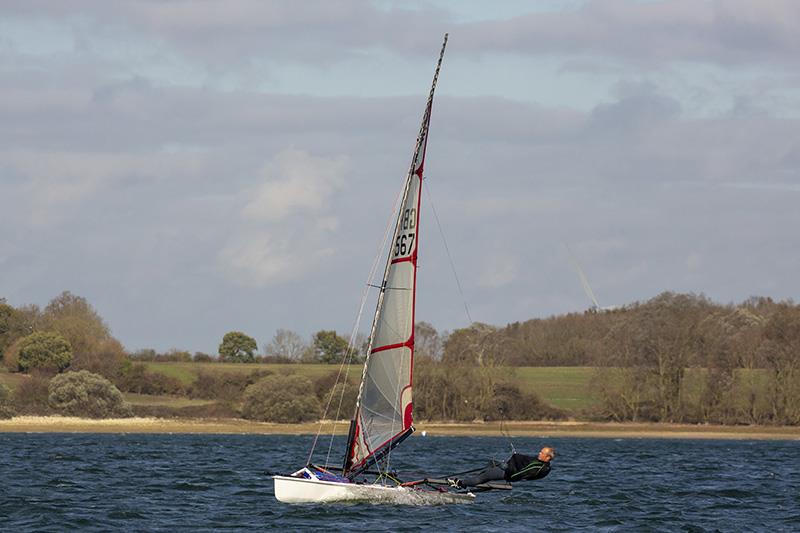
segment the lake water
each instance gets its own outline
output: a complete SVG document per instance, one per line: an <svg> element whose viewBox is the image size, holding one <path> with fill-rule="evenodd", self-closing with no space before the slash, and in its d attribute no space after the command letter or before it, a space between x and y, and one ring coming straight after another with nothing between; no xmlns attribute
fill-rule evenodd
<svg viewBox="0 0 800 533"><path fill-rule="evenodd" d="M0 434L0 531L124 530L129 531L194 531L283 529L288 530L414 531L420 529L495 531L768 531L800 531L800 441L745 441L543 438L514 438L518 451L529 451L550 443L560 452L548 478L515 486L513 492L480 493L475 504L431 507L388 506L367 504L287 505L275 501L267 471L290 471L304 463L312 438L307 436L216 435ZM498 437L416 437L411 438L391 456L393 465L413 479L413 473L446 474L478 466L491 457L505 458L509 451L508 440ZM333 447L337 460L343 444L338 437ZM327 452L327 440L317 448Z"/></svg>

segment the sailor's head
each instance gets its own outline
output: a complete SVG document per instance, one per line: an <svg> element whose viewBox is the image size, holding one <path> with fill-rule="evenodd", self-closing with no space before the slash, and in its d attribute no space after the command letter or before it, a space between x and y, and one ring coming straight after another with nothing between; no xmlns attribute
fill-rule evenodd
<svg viewBox="0 0 800 533"><path fill-rule="evenodd" d="M538 458L541 461L546 462L550 462L556 455L555 449L551 447L543 447L539 453Z"/></svg>

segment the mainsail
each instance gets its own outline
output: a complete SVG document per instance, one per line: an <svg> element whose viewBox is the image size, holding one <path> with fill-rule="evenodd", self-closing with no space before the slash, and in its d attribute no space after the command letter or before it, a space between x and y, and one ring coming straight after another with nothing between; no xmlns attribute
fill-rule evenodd
<svg viewBox="0 0 800 533"><path fill-rule="evenodd" d="M412 378L413 370L416 279L419 238L420 204L424 164L433 97L447 41L445 34L412 160L407 176L378 298L356 410L349 432L344 467L345 474L353 477L381 459L393 448L412 433Z"/></svg>

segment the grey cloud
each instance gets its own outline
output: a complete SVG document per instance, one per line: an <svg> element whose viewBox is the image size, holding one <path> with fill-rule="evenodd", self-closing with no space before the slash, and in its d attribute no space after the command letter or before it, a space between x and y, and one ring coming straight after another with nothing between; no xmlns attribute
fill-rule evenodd
<svg viewBox="0 0 800 533"><path fill-rule="evenodd" d="M415 10L398 7L386 7L364 0L311 0L302 2L241 0L199 3L179 0L163 2L144 2L129 0L111 3L97 0L77 4L46 0L33 0L29 2L10 2L3 6L5 10L18 16L56 17L74 24L76 40L80 40L87 23L97 31L107 31L111 28L140 33L174 47L190 58L208 64L218 71L247 66L251 61L282 62L297 61L320 65L345 58L357 57L369 48L390 48L406 53L429 52L445 31L442 23L451 17L447 12L433 8Z"/></svg>
<svg viewBox="0 0 800 533"><path fill-rule="evenodd" d="M580 55L585 58L610 57L639 64L685 61L732 65L793 64L800 51L800 5L792 0L764 0L756 3L746 0L667 0L649 3L630 0L590 0L576 7L547 12L533 12L505 20L456 23L454 12L429 6L418 9L408 9L359 0L318 0L305 2L237 0L217 3L120 1L111 3L98 0L78 3L43 0L4 3L5 12L19 16L59 18L75 25L76 41L86 32L86 19L94 23L94 32L116 27L141 35L181 51L185 56L210 65L217 71L254 67L253 62L304 62L320 66L346 58L355 58L371 49L390 50L405 54L429 54L445 30L457 35L462 52L491 53Z"/></svg>
<svg viewBox="0 0 800 533"><path fill-rule="evenodd" d="M43 302L65 288L90 297L126 344L211 350L229 325L267 339L278 326L309 332L324 327L348 330L375 249L406 168L420 109L421 98L355 99L219 93L204 89L158 88L156 99L142 98L124 113L108 102L105 114L74 115L66 121L98 121L66 141L73 158L100 176L103 187L64 210L58 226L38 229L27 225L32 200L23 194L34 183L29 169L5 152L0 153L0 169L16 169L12 181L0 175L0 196L16 200L0 214L1 233L13 246L5 247L1 291L15 303ZM785 243L799 223L793 192L770 189L741 189L730 185L798 183L792 173L799 121L762 115L735 115L707 118L687 117L650 87L621 90L617 101L585 113L555 110L493 98L439 97L434 114L427 163L428 182L476 319L497 323L586 307L582 291L560 250L563 243L615 242L615 247L586 246L585 268L604 306L644 298L666 289L704 291L724 301L761 293L784 297L799 289L788 266L796 258ZM241 275L233 282L218 259L238 246L255 246L275 232L300 238L308 228L289 217L276 226L242 225L241 213L261 179L263 164L288 147L328 160L347 155L351 165L339 188L319 205L319 218L336 217L339 225L322 227L289 262L314 261L313 269L298 268L298 277L278 277L268 286ZM461 309L430 211L424 212L420 312L441 328L463 324ZM27 153L53 159L51 122L70 116L56 113L54 118L38 114L28 127L41 132L43 147L27 142ZM91 147L106 133L115 136L100 153ZM752 260L757 256L775 256L769 269ZM505 258L509 268L497 269L489 257ZM686 262L692 253L702 253L702 262Z"/></svg>
<svg viewBox="0 0 800 533"><path fill-rule="evenodd" d="M481 52L497 51L524 54L577 54L589 57L605 56L638 63L678 61L717 63L722 65L743 64L761 65L774 63L793 64L800 50L800 4L791 0L771 0L755 3L744 0L716 0L700 2L693 0L672 0L653 2L638 2L627 0L591 0L574 9L545 13L532 13L507 20L475 22L462 27L464 45Z"/></svg>

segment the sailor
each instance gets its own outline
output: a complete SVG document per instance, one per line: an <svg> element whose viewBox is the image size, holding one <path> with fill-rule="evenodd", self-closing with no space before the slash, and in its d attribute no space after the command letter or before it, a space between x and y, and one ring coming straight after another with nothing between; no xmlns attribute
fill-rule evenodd
<svg viewBox="0 0 800 533"><path fill-rule="evenodd" d="M504 463L493 460L482 470L470 476L460 479L448 479L451 485L459 488L479 485L492 481L505 481L509 482L534 480L544 478L550 471L550 463L556 454L554 448L544 446L536 457L529 456L514 452Z"/></svg>

